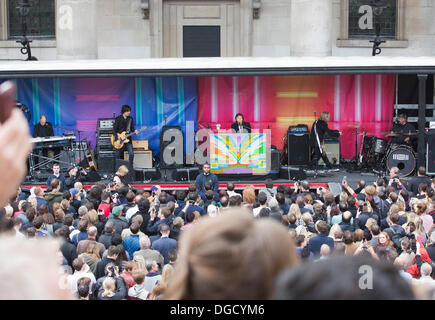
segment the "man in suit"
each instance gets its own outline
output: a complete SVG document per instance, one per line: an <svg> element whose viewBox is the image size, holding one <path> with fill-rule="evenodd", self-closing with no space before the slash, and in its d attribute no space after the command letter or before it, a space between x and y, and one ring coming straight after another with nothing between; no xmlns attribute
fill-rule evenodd
<svg viewBox="0 0 435 320"><path fill-rule="evenodd" d="M177 241L173 239L169 238L170 231L170 227L169 226L165 224L161 224L160 228L161 238L157 240L152 243L152 248L160 252L164 259L164 264L170 263L169 262L168 254L171 249L177 249Z"/></svg>
<svg viewBox="0 0 435 320"><path fill-rule="evenodd" d="M232 132L235 133L251 133L251 127L249 122L245 122L244 120L244 116L240 113L238 113L237 115L236 113L235 120L236 122L231 125Z"/></svg>

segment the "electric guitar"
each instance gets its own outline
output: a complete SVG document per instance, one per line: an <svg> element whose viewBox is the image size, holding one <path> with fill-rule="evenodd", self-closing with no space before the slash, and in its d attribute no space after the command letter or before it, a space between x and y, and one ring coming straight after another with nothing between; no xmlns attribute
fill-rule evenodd
<svg viewBox="0 0 435 320"><path fill-rule="evenodd" d="M87 145L86 157L89 165L89 169L91 170L98 171L97 163L96 162L94 158L93 154L91 150L90 145L85 136L85 140Z"/></svg>
<svg viewBox="0 0 435 320"><path fill-rule="evenodd" d="M112 146L116 149L122 149L124 146L124 144L130 142L129 138L137 133L133 132L128 134L126 134L126 131L123 131L125 132L115 134L117 135L116 139L114 135L111 135L111 142ZM140 129L138 133L146 129L147 128L145 125L144 127ZM119 139L119 143L117 142Z"/></svg>

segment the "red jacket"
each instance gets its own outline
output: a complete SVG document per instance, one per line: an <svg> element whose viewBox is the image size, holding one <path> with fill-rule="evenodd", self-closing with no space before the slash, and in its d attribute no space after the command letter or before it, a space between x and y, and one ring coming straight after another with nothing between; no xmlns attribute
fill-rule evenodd
<svg viewBox="0 0 435 320"><path fill-rule="evenodd" d="M421 262L431 262L431 260L427 252L425 247L420 242L420 252ZM418 278L420 277L420 273L417 266L417 263L414 263L413 265L408 268L408 273L412 275L414 278ZM416 262L416 260L414 257L414 262Z"/></svg>

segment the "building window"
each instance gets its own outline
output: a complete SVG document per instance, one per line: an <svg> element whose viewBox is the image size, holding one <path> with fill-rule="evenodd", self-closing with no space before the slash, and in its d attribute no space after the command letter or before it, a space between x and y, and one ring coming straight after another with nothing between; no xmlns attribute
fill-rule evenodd
<svg viewBox="0 0 435 320"><path fill-rule="evenodd" d="M363 39L375 37L377 25L380 29L380 35L385 38L396 39L397 35L398 9L397 0L349 0L348 15L348 39Z"/></svg>
<svg viewBox="0 0 435 320"><path fill-rule="evenodd" d="M8 0L8 38L20 38L23 34L23 22L22 17L18 8L21 3L29 3L30 7L27 16L23 19L26 19L27 29L26 35L31 38L55 38L55 0Z"/></svg>

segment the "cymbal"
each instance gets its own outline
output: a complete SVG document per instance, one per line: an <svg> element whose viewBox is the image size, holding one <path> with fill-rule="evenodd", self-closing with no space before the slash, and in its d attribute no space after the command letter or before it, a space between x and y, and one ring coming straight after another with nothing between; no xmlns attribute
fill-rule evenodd
<svg viewBox="0 0 435 320"><path fill-rule="evenodd" d="M381 134L385 135L386 137L390 137L407 136L414 136L418 134L415 132L408 132L410 133L402 132L385 132Z"/></svg>
<svg viewBox="0 0 435 320"><path fill-rule="evenodd" d="M350 125L346 125L346 127L359 128L363 127L359 124L348 124Z"/></svg>

